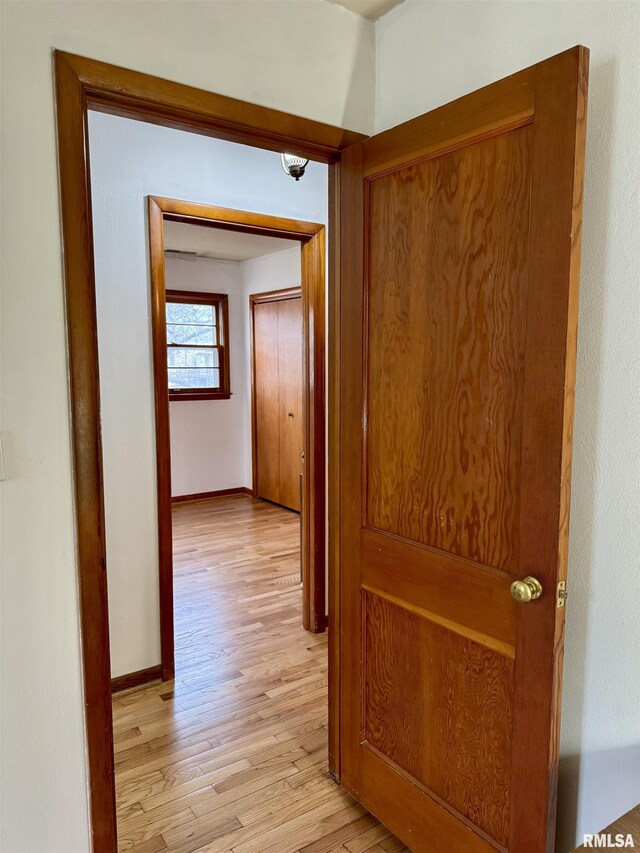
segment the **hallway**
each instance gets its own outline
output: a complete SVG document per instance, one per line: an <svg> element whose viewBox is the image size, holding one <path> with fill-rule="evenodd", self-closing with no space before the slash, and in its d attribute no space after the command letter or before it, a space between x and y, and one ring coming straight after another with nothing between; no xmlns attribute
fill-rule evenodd
<svg viewBox="0 0 640 853"><path fill-rule="evenodd" d="M174 506L176 681L118 694L114 699L114 722L119 850L140 853L229 853L365 853L393 853L407 849L329 778L326 771L327 731L327 634L312 635L302 630L298 556L299 518L295 513L243 496L236 496Z"/></svg>

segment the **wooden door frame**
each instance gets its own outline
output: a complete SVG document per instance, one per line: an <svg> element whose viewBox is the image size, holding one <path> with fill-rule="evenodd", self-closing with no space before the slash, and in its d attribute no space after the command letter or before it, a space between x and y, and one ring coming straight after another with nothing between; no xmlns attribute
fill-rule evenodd
<svg viewBox="0 0 640 853"><path fill-rule="evenodd" d="M87 110L91 109L275 151L285 150L329 164L329 317L330 349L329 396L329 525L332 530L329 549L331 630L329 659L330 673L330 768L338 775L337 631L338 597L337 541L339 452L339 392L336 369L339 357L339 336L335 325L339 322L339 162L342 149L366 137L360 134L87 58L56 50L54 56L56 112L63 256L70 381L70 403L76 537L91 828L93 853L116 853L115 790L102 459L94 260Z"/></svg>
<svg viewBox="0 0 640 853"><path fill-rule="evenodd" d="M257 483L258 479L258 460L257 437L256 408L255 355L255 305L264 304L298 298L302 297L302 286L250 294L249 297L250 338L251 420L252 477L252 493L254 498L258 497ZM305 436L305 444L304 451L306 460L308 450ZM305 384L303 388L303 397L306 389L306 366L305 368ZM323 619L323 624L327 620Z"/></svg>
<svg viewBox="0 0 640 853"><path fill-rule="evenodd" d="M156 428L156 449L161 651L163 680L171 680L175 674L173 603L173 564L169 394L167 380L165 259L164 252L164 221L172 221L299 241L301 249L301 286L295 289L303 301L304 376L303 393L304 421L304 447L308 475L304 481L302 522L303 586L303 627L317 634L325 630L325 382L325 270L324 266L326 230L323 224L302 221L156 196L148 196L148 216L151 283L151 312ZM254 437L253 408L252 404L252 442Z"/></svg>

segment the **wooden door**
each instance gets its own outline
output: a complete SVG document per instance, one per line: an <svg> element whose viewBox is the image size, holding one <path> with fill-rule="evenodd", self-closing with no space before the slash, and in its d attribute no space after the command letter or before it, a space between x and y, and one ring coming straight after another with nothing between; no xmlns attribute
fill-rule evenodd
<svg viewBox="0 0 640 853"><path fill-rule="evenodd" d="M347 149L341 163L340 499L339 770L343 785L415 851L467 853L496 850L532 853L553 850L565 599L556 596L566 568L578 278L588 52L577 48ZM517 604L509 590L513 582L533 575L542 585L541 597ZM524 598L536 585L516 588Z"/></svg>
<svg viewBox="0 0 640 853"><path fill-rule="evenodd" d="M252 299L253 334L254 456L254 491L258 496L300 512L300 476L302 472L303 432L303 401L302 304L299 289L259 295Z"/></svg>
<svg viewBox="0 0 640 853"><path fill-rule="evenodd" d="M255 429L254 443L257 460L257 475L254 483L255 495L280 504L280 417L278 347L278 302L263 302L254 304L253 311L254 348L253 346L254 370Z"/></svg>
<svg viewBox="0 0 640 853"><path fill-rule="evenodd" d="M302 299L298 297L277 302L278 312L278 337L280 436L280 503L300 512L300 476L302 472L303 434L303 404L302 385L303 371L302 338Z"/></svg>

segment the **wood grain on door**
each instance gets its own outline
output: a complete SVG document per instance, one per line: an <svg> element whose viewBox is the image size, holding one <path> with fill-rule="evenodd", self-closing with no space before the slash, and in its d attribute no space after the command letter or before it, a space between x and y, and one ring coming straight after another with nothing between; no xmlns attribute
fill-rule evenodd
<svg viewBox="0 0 640 853"><path fill-rule="evenodd" d="M254 308L254 357L257 453L259 461L258 482L258 492L259 496L280 504L280 435L278 341L278 303L272 302L258 303Z"/></svg>
<svg viewBox="0 0 640 853"><path fill-rule="evenodd" d="M303 409L302 382L303 378L302 327L302 298L277 301L278 314L279 403L280 421L280 504L300 511L300 475L303 469L302 459L303 439Z"/></svg>
<svg viewBox="0 0 640 853"><path fill-rule="evenodd" d="M564 610L557 607L556 585L566 577L566 562L587 70L587 50L579 47L347 149L342 160L340 398L341 452L340 515L340 764L342 784L415 851L537 853L553 850ZM533 575L543 585L541 597L519 605L509 593L512 582Z"/></svg>

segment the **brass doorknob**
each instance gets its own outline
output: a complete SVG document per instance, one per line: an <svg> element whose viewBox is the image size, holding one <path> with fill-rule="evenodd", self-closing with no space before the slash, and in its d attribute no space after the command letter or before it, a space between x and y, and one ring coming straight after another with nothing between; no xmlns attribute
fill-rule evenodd
<svg viewBox="0 0 640 853"><path fill-rule="evenodd" d="M542 593L542 584L534 577L528 576L521 580L514 581L511 585L510 590L513 599L519 603L527 603L540 597Z"/></svg>

